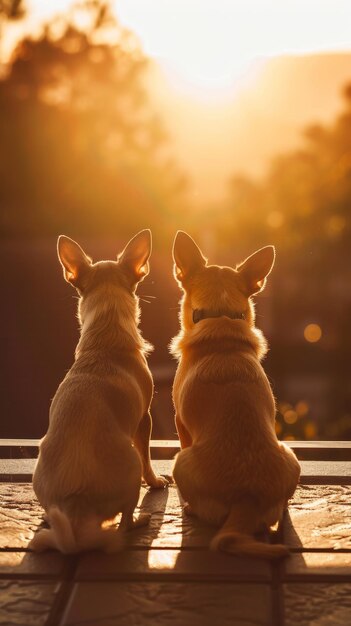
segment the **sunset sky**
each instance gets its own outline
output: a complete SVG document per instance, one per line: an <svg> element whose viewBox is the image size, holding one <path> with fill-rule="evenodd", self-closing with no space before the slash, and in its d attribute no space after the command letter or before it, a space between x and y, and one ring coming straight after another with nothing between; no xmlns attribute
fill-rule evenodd
<svg viewBox="0 0 351 626"><path fill-rule="evenodd" d="M254 58L291 53L297 54L323 50L344 50L349 48L351 40L349 25L351 17L350 2L342 0L274 0L124 0L115 4L121 21L137 32L147 53L166 62L184 80L197 86L206 88L227 87L243 72Z"/></svg>
<svg viewBox="0 0 351 626"><path fill-rule="evenodd" d="M228 178L232 171L261 172L274 153L287 149L296 143L300 129L309 122L331 119L340 105L340 89L350 75L347 57L331 65L323 61L303 74L305 64L293 66L291 77L281 68L259 82L267 60L272 57L351 52L351 0L119 0L114 3L119 21L137 35L145 53L155 60L154 70L150 73L149 88L150 96L166 123L176 155L193 177L193 193L202 201L204 196L210 200L224 193ZM32 29L42 21L66 10L73 2L65 0L27 0L29 14L27 29ZM297 101L291 104L290 82L296 80L300 90Z"/></svg>
<svg viewBox="0 0 351 626"><path fill-rule="evenodd" d="M349 0L155 0L120 0L115 2L116 12L123 25L133 30L139 37L146 53L160 60L183 80L201 88L226 88L240 75L254 58L290 53L297 54L320 51L349 50L351 43L350 29L351 7ZM64 10L72 3L67 0L28 0L28 6L36 19L50 16L54 13Z"/></svg>

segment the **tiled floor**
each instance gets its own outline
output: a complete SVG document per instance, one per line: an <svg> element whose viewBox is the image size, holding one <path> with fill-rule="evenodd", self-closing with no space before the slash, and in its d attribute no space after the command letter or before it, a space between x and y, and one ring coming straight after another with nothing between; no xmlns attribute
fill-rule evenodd
<svg viewBox="0 0 351 626"><path fill-rule="evenodd" d="M94 552L68 557L52 551L39 555L28 552L26 545L42 521L42 511L34 496L30 483L4 482L0 483L0 626L182 626L347 626L351 621L351 485L345 484L300 484L278 535L291 547L292 554L285 562L271 563L208 552L208 544L213 531L191 518L184 516L176 487L172 485L161 491L142 490L139 509L153 513L149 526L130 533L128 547L125 551L112 555ZM166 474L171 474L171 461L155 461L158 470ZM328 483L328 474L324 472L323 483Z"/></svg>

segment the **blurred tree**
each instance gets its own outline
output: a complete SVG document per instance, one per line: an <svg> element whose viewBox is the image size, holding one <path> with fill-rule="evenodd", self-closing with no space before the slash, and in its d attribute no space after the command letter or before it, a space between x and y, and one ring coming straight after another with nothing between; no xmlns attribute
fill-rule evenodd
<svg viewBox="0 0 351 626"><path fill-rule="evenodd" d="M311 246L327 249L349 243L351 224L349 207L351 199L351 84L344 88L345 107L332 126L313 125L304 130L302 147L290 153L281 155L274 159L266 176L260 181L237 175L232 179L228 201L224 212L225 224L223 229L219 223L219 237L233 241L234 229L249 238L255 246L268 240L272 240L290 254L294 251Z"/></svg>
<svg viewBox="0 0 351 626"><path fill-rule="evenodd" d="M89 0L75 5L66 18L59 18L47 25L39 39L25 38L17 46L5 77L0 81L0 131L2 139L0 149L1 231L4 236L41 235L66 231L73 235L84 233L102 234L126 231L131 232L146 225L160 231L168 226L164 216L171 213L185 185L185 180L168 154L167 138L161 123L149 104L144 79L148 61L144 57L134 36L120 27L112 13L108 2Z"/></svg>
<svg viewBox="0 0 351 626"><path fill-rule="evenodd" d="M20 19L24 17L26 11L25 4L22 0L0 0L0 15L2 18L15 19Z"/></svg>
<svg viewBox="0 0 351 626"><path fill-rule="evenodd" d="M349 321L351 313L351 266L350 261L351 237L351 84L344 88L344 108L331 126L312 125L304 131L300 149L274 158L265 177L257 181L237 175L232 179L227 204L216 227L216 239L229 249L243 238L247 251L272 242L278 249L277 266L270 281L273 285L271 302L272 348L268 361L278 397L290 405L306 401L306 394L315 399L308 401L309 411L302 421L298 415L295 421L285 422L280 415L280 429L283 435L293 437L351 438L350 382L351 371L349 355L351 332ZM303 331L312 322L320 328L320 336L315 342L306 338Z"/></svg>

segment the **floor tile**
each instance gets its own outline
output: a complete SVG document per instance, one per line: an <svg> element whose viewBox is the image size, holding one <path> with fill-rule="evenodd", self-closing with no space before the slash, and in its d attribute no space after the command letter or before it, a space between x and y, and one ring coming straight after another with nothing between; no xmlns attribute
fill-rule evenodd
<svg viewBox="0 0 351 626"><path fill-rule="evenodd" d="M346 626L351 624L351 584L307 583L291 583L284 586L285 618L285 626Z"/></svg>
<svg viewBox="0 0 351 626"><path fill-rule="evenodd" d="M14 581L0 580L0 626L44 626L48 617L54 599L59 589L59 585L55 584L29 581Z"/></svg>
<svg viewBox="0 0 351 626"><path fill-rule="evenodd" d="M29 575L57 577L63 573L65 562L65 557L56 551L51 551L44 553L21 552L5 551L0 551L0 575L4 575L8 574L22 576Z"/></svg>
<svg viewBox="0 0 351 626"><path fill-rule="evenodd" d="M299 488L290 504L289 509L284 521L283 528L284 539L287 544L296 548L312 548L351 549L351 491L349 487L334 486L322 487L307 486Z"/></svg>
<svg viewBox="0 0 351 626"><path fill-rule="evenodd" d="M217 624L227 626L271 626L269 587L265 585L180 583L117 583L78 583L75 587L65 615L60 626L87 626L92 624L102 626L211 626Z"/></svg>
<svg viewBox="0 0 351 626"><path fill-rule="evenodd" d="M140 576L152 578L160 575L179 579L179 577L190 580L233 580L245 582L250 581L269 581L271 577L270 564L262 560L240 558L221 553L216 553L204 550L151 549L153 550L131 550L112 555L105 555L100 552L90 553L81 557L76 574L76 580L116 580L128 576Z"/></svg>
<svg viewBox="0 0 351 626"><path fill-rule="evenodd" d="M0 548L23 548L27 546L35 531L42 522L42 515L43 511L35 497L31 484L23 483L0 483Z"/></svg>
<svg viewBox="0 0 351 626"><path fill-rule="evenodd" d="M151 519L149 525L130 532L128 536L128 547L171 547L190 546L207 547L216 530L202 523L197 519L183 513L183 504L175 486L171 485L165 490L148 490L142 489L137 512L146 512L151 513Z"/></svg>
<svg viewBox="0 0 351 626"><path fill-rule="evenodd" d="M284 563L286 577L287 576L349 576L351 582L351 552L342 553L324 552L304 552L292 554Z"/></svg>

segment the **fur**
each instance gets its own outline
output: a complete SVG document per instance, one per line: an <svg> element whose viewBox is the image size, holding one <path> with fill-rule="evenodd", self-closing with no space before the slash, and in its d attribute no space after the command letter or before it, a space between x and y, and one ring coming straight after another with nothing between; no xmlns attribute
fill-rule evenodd
<svg viewBox="0 0 351 626"><path fill-rule="evenodd" d="M149 516L142 516L135 523L133 513L138 501L142 476L151 487L164 487L167 481L155 475L150 464L149 441L151 430L150 404L153 392L153 380L146 361L146 354L151 348L138 331L139 305L135 291L138 283L148 272L148 261L151 251L151 232L145 229L131 240L116 261L102 261L94 264L75 241L61 235L58 242L58 253L65 277L77 290L80 296L78 310L81 332L75 355L75 362L60 385L51 403L48 430L40 445L39 454L33 477L33 487L39 501L45 510L50 527L37 532L28 547L38 551L54 548L68 554L98 548L107 552L120 550L124 544L124 532L136 524L148 523ZM120 512L122 516L119 526L102 524L108 520L113 520Z"/></svg>
<svg viewBox="0 0 351 626"><path fill-rule="evenodd" d="M299 480L300 466L293 452L283 443L278 441L275 432L275 403L270 385L260 362L267 350L266 340L254 324L255 314L251 296L263 289L274 262L274 249L271 245L258 251L234 269L228 267L210 266L195 242L185 232L178 232L174 244L175 276L184 292L180 311L181 330L171 345L171 352L179 361L173 387L173 398L181 450L176 457L173 474L181 494L187 503L186 511L220 528L211 543L210 549L263 558L278 558L288 554L287 546L266 544L256 541L254 534L275 525L281 518ZM192 314L197 308L217 312L218 316L203 319L194 325ZM246 319L232 319L225 315L225 311L243 313Z"/></svg>

